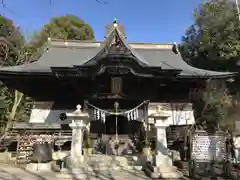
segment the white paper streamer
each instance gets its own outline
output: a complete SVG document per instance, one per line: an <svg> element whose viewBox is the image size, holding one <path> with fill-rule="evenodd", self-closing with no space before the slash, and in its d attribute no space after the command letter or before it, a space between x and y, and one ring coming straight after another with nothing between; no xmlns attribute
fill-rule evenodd
<svg viewBox="0 0 240 180"><path fill-rule="evenodd" d="M104 122L104 124L106 120L106 116L107 114L114 115L126 115L129 121L132 120L138 120L139 118L139 111L140 107L148 102L149 101L144 101L144 102L140 104L134 108L123 112L110 112L99 108L93 105L88 103L88 105L92 107L93 108L93 112L94 116L97 120L100 120Z"/></svg>

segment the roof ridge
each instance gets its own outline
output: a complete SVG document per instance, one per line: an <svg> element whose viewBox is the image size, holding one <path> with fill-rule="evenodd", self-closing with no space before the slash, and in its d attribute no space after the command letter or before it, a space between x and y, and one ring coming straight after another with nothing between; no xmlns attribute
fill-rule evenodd
<svg viewBox="0 0 240 180"><path fill-rule="evenodd" d="M121 40L124 44L126 47L127 48L131 51L132 55L136 57L134 58L136 58L142 62L146 65L150 64L144 59L142 58L144 57L142 57L136 52L134 50L125 40L125 39L120 31L116 28L115 30L117 34L118 32L119 37L120 35Z"/></svg>
<svg viewBox="0 0 240 180"><path fill-rule="evenodd" d="M50 39L48 43L48 46L55 47L70 47L74 48L89 47L99 47L104 43L107 38L103 41L99 41L83 40L67 40L67 41L60 39ZM172 49L172 48L174 45L174 43L150 43L132 42L127 42L127 43L131 48L142 49ZM118 33L120 33L122 32L119 32L117 29ZM109 36L111 34L110 32ZM114 32L114 29L113 30Z"/></svg>
<svg viewBox="0 0 240 180"><path fill-rule="evenodd" d="M54 42L69 42L84 43L101 43L105 41L103 40L104 41L98 40L66 40L55 38L51 38L51 40L49 41ZM130 44L146 44L161 45L173 45L177 42L127 42Z"/></svg>
<svg viewBox="0 0 240 180"><path fill-rule="evenodd" d="M85 42L93 43L97 42L101 42L103 41L89 40L67 40L55 38L50 38L50 41L53 42L76 42L80 43Z"/></svg>
<svg viewBox="0 0 240 180"><path fill-rule="evenodd" d="M101 42L72 42L56 41L52 41L54 42L50 42L47 46L50 48L54 47L59 48L97 48L101 47L104 42L100 43ZM153 50L151 49L158 50L172 50L173 45L171 44L149 44L127 43L128 46L132 48L130 49L140 49Z"/></svg>

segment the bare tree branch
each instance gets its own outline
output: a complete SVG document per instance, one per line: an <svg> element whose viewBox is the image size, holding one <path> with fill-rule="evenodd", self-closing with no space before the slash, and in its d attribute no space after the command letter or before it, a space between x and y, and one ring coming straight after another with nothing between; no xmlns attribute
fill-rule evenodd
<svg viewBox="0 0 240 180"><path fill-rule="evenodd" d="M94 0L97 2L103 4L108 4L109 2L102 0ZM2 7L5 8L6 8L6 5L5 0L1 0ZM52 0L49 0L49 3L52 4Z"/></svg>
<svg viewBox="0 0 240 180"><path fill-rule="evenodd" d="M102 4L108 4L108 2L107 1L97 0L95 1Z"/></svg>
<svg viewBox="0 0 240 180"><path fill-rule="evenodd" d="M7 7L6 6L5 2L6 1L2 0L1 1L3 8Z"/></svg>

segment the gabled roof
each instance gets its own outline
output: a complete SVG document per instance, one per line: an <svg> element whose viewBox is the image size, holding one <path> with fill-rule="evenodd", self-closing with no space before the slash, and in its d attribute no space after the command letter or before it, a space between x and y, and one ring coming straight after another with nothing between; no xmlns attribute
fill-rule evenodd
<svg viewBox="0 0 240 180"><path fill-rule="evenodd" d="M0 68L0 75L6 73L42 73L51 73L53 67L59 67L65 68L79 66L90 66L96 64L100 60L112 55L117 56L129 56L141 66L144 67L158 67L163 70L181 70L181 73L177 76L184 78L219 78L230 77L234 76L234 73L224 72L220 72L205 70L193 67L189 65L184 61L179 53L174 53L173 50L174 44L164 44L142 43L128 43L123 35L117 27L113 28L109 34L103 42L83 41L71 41L65 42L57 40L52 40L49 44L47 49L39 59L35 62L28 64L17 66ZM116 38L117 38L121 50L114 54L113 45L116 43Z"/></svg>
<svg viewBox="0 0 240 180"><path fill-rule="evenodd" d="M83 63L85 65L89 65L97 63L95 62L106 57L112 53L115 55L118 53L122 56L126 55L130 56L141 65L143 66L147 66L148 64L148 62L142 57L138 55L130 45L126 42L125 38L118 29L119 28L114 28L106 39L101 45L99 49L99 52L91 59ZM119 51L115 53L110 51L116 46L116 41L118 41Z"/></svg>

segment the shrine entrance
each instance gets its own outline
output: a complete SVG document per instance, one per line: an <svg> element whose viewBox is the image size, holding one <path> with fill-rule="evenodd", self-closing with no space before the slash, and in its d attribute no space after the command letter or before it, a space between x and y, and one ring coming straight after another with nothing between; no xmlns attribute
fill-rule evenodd
<svg viewBox="0 0 240 180"><path fill-rule="evenodd" d="M111 115L107 117L106 116L105 128L106 126L105 130L106 130L105 134L111 135L116 134L116 133L120 135L121 134L129 134L129 122L127 117L120 115Z"/></svg>
<svg viewBox="0 0 240 180"><path fill-rule="evenodd" d="M105 154L114 155L127 155L134 154L138 153L138 145L140 141L140 136L148 103L148 101L145 101L139 104L132 107L126 104L130 102L124 101L120 102L122 106L120 107L117 101L109 103L111 105L113 104L114 109L109 106L105 105L100 105L96 100L95 105L88 103L87 104L91 120L90 133L91 131L91 138L94 139L94 147L96 152ZM97 107L100 106L105 109Z"/></svg>
<svg viewBox="0 0 240 180"><path fill-rule="evenodd" d="M105 126L105 133L102 137L105 144L105 149L104 154L113 155L127 155L134 154L138 152L137 147L137 142L133 138L134 136L138 136L138 132L139 132L142 125L142 122L138 122L135 120L129 121L127 117L123 115L110 115L106 117Z"/></svg>

